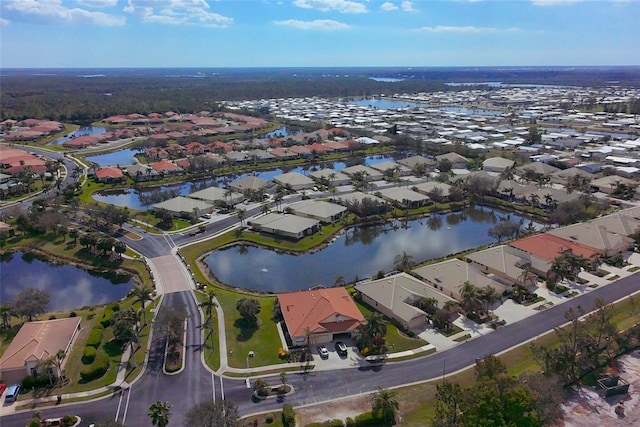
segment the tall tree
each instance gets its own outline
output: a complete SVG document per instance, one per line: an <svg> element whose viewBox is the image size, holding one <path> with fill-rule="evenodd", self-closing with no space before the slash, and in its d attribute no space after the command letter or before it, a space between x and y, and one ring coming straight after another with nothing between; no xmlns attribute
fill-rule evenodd
<svg viewBox="0 0 640 427"><path fill-rule="evenodd" d="M414 265L413 256L409 255L405 250L402 253L395 256L394 259L394 268L401 271L407 271L411 269Z"/></svg>
<svg viewBox="0 0 640 427"><path fill-rule="evenodd" d="M392 425L395 419L396 412L399 408L399 402L396 397L396 393L394 391L377 386L377 390L372 397L372 411L375 413L382 413L384 425Z"/></svg>
<svg viewBox="0 0 640 427"><path fill-rule="evenodd" d="M50 301L50 295L44 291L36 288L25 288L16 295L13 305L16 315L27 318L31 322L35 316L46 312L46 308Z"/></svg>
<svg viewBox="0 0 640 427"><path fill-rule="evenodd" d="M228 400L216 400L215 402L209 401L199 403L189 409L182 424L186 427L234 427L239 426L240 422L237 405L233 402Z"/></svg>
<svg viewBox="0 0 640 427"><path fill-rule="evenodd" d="M169 401L158 401L149 406L149 414L148 414L151 419L153 425L159 427L166 427L169 423L170 418L172 414L170 410L172 406Z"/></svg>
<svg viewBox="0 0 640 427"><path fill-rule="evenodd" d="M236 308L245 321L250 325L257 325L257 316L261 310L261 306L258 300L253 298L240 298L236 304Z"/></svg>
<svg viewBox="0 0 640 427"><path fill-rule="evenodd" d="M142 311L143 319L143 325L147 325L146 312L145 306L146 302L152 300L151 296L152 292L151 288L145 285L135 286L132 291L132 294L137 301L141 304L140 310Z"/></svg>

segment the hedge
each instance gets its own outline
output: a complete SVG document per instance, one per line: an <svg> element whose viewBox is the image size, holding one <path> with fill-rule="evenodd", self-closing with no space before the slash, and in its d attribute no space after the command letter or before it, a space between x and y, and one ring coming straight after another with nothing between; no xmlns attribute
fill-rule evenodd
<svg viewBox="0 0 640 427"><path fill-rule="evenodd" d="M104 353L101 352L96 355L94 362L90 365L82 369L80 373L82 379L86 381L91 381L98 378L102 377L106 373L109 368L111 362L109 357Z"/></svg>
<svg viewBox="0 0 640 427"><path fill-rule="evenodd" d="M106 327L110 326L112 315L113 317L114 312L110 307L106 307L104 312L103 315L102 319L100 322L102 326L106 328Z"/></svg>
<svg viewBox="0 0 640 427"><path fill-rule="evenodd" d="M94 362L96 355L96 348L92 346L86 346L84 349L83 353L82 362L85 364L90 364Z"/></svg>
<svg viewBox="0 0 640 427"><path fill-rule="evenodd" d="M91 347L93 347L98 348L102 341L104 328L103 328L102 324L97 324L99 325L94 326L90 333L86 343L86 346Z"/></svg>
<svg viewBox="0 0 640 427"><path fill-rule="evenodd" d="M380 414L371 412L366 412L355 417L353 426L356 427L375 426L379 426L384 424L384 420Z"/></svg>
<svg viewBox="0 0 640 427"><path fill-rule="evenodd" d="M283 404L282 421L283 421L284 427L295 427L296 423L295 418L295 412L293 409L292 405L288 403Z"/></svg>

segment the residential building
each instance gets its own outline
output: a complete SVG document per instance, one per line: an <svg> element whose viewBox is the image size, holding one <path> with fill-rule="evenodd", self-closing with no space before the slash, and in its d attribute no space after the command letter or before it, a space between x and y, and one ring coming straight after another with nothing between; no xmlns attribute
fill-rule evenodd
<svg viewBox="0 0 640 427"><path fill-rule="evenodd" d="M352 299L343 287L335 287L304 291L278 294L277 299L288 331L293 345L298 346L327 343L349 334L365 321L364 317L357 307Z"/></svg>

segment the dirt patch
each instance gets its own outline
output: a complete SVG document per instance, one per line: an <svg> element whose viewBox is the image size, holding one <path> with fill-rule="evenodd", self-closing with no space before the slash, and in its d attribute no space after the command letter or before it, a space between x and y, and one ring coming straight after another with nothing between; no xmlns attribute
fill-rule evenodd
<svg viewBox="0 0 640 427"><path fill-rule="evenodd" d="M636 351L631 354L621 357L618 362L620 376L630 383L629 394L614 396L607 398L602 396L597 388L589 387L580 388L570 400L563 405L564 420L556 427L590 427L613 426L640 426L640 376L640 351ZM617 406L624 408L624 416L617 416L616 411Z"/></svg>
<svg viewBox="0 0 640 427"><path fill-rule="evenodd" d="M344 421L347 417L355 418L358 415L371 410L371 396L367 395L351 398L338 400L317 405L300 408L296 408L297 421L296 425L305 426L314 422L322 422L334 419L340 419Z"/></svg>

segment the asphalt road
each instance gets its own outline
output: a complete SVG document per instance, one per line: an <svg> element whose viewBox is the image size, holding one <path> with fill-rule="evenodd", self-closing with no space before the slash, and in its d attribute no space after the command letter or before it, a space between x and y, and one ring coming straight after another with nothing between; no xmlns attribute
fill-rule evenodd
<svg viewBox="0 0 640 427"><path fill-rule="evenodd" d="M306 374L288 374L288 381L297 391L283 400L295 406L315 403L372 391L378 386L394 387L441 377L444 369L450 373L474 364L477 357L500 352L537 336L565 323L564 313L571 307L580 306L589 312L598 297L609 303L640 290L640 272L617 281L525 319L447 350L418 359L402 362L392 363L374 368L350 368L337 371L319 371ZM144 374L130 389L121 394L97 401L42 410L44 417L56 417L71 413L79 415L86 422L109 418L124 421L130 426L140 426L151 425L147 414L150 403L160 400L168 400L174 405L171 424L181 425L185 413L194 404L200 401L225 398L237 402L241 414L280 409L283 402L273 399L255 402L252 398L251 391L246 388L245 380L217 377L201 365L201 347L199 318L189 318L187 342L188 351L185 371L171 377L162 373L163 342L154 339L151 347L148 367ZM190 312L197 309L190 292L167 294L162 304L185 304ZM24 426L31 414L26 413L2 417L2 427ZM266 378L272 385L279 382L278 375Z"/></svg>

